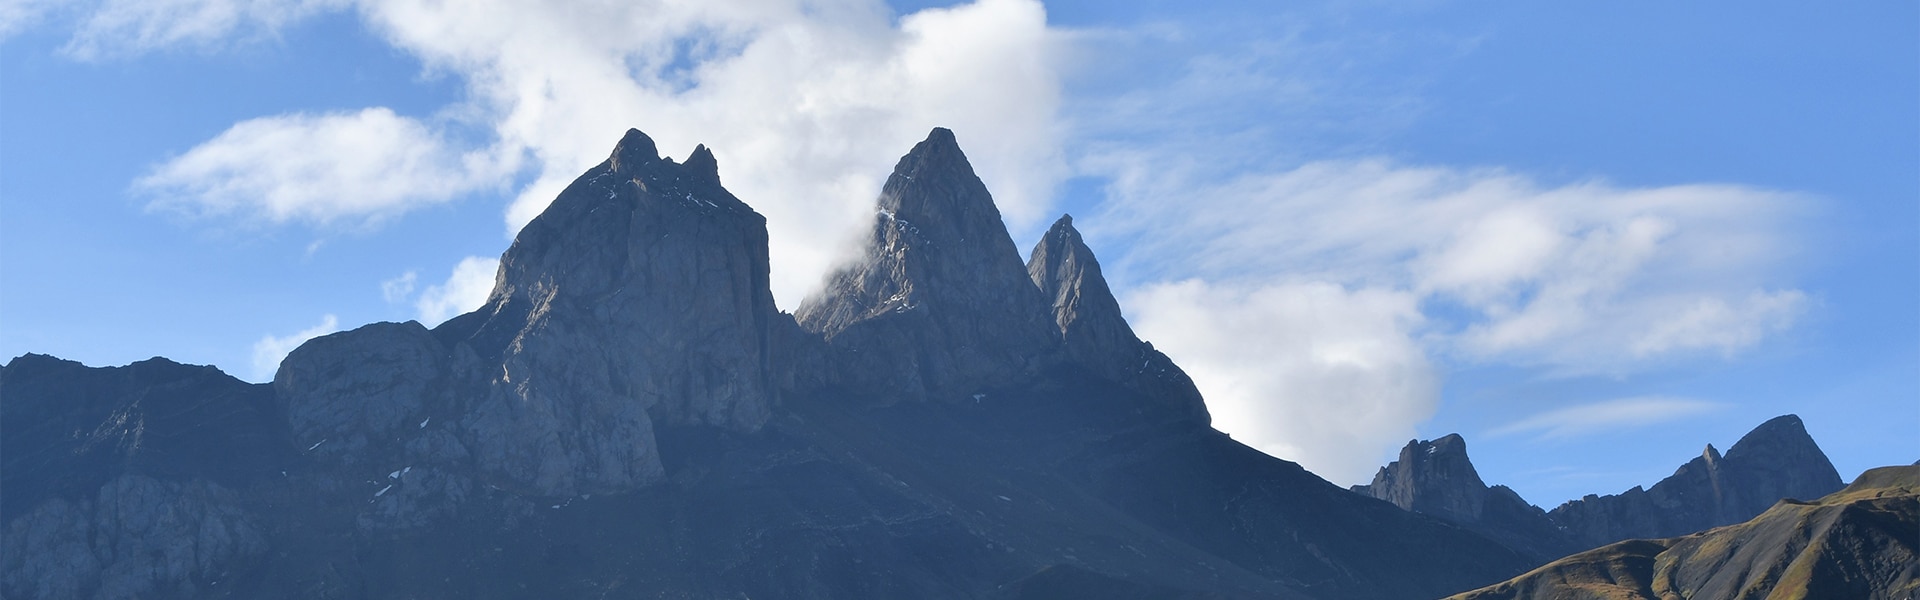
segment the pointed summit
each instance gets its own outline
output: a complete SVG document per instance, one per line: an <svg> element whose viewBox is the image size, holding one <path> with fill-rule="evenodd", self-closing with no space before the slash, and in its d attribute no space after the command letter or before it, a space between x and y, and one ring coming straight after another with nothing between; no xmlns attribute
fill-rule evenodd
<svg viewBox="0 0 1920 600"><path fill-rule="evenodd" d="M1723 462L1724 478L1731 478L1743 484L1743 495L1736 500L1735 512L1739 514L1764 511L1782 497L1810 501L1840 489L1843 483L1836 469L1807 431L1798 415L1788 414L1771 419L1752 430L1726 451Z"/></svg>
<svg viewBox="0 0 1920 600"><path fill-rule="evenodd" d="M1766 510L1782 499L1812 500L1841 489L1842 483L1834 467L1808 434L1797 415L1785 415L1767 421L1741 438L1723 455L1710 443L1701 454L1683 465L1670 476L1643 490L1637 488L1618 495L1590 497L1565 503L1548 515L1557 523L1593 546L1629 538L1665 538L1745 521Z"/></svg>
<svg viewBox="0 0 1920 600"><path fill-rule="evenodd" d="M655 142L649 136L637 129L630 128L616 146L607 163L614 173L635 173L642 166L660 159Z"/></svg>
<svg viewBox="0 0 1920 600"><path fill-rule="evenodd" d="M1139 339L1124 318L1119 305L1102 274L1098 261L1073 225L1071 215L1063 215L1032 249L1027 265L1028 275L1051 305L1054 322L1062 336L1069 357L1075 362L1173 408L1186 418L1205 424L1210 422L1208 411L1193 381L1165 355Z"/></svg>
<svg viewBox="0 0 1920 600"><path fill-rule="evenodd" d="M714 186L720 186L717 161L709 149L702 144L697 146L693 152L687 157L684 167L689 176L694 177L697 181Z"/></svg>
<svg viewBox="0 0 1920 600"><path fill-rule="evenodd" d="M427 332L401 326L368 326L294 352L276 383L294 415L316 415L295 432L306 445L329 439L341 447L340 431L366 429L352 421L373 410L406 414L382 420L384 427L422 417L418 412L437 406L460 413L454 446L486 475L545 495L631 491L664 475L653 432L658 424L701 424L734 431L755 431L769 417L775 391L770 364L770 334L782 318L771 297L766 220L720 186L711 154L699 148L684 166L659 157L652 138L629 129L605 161L587 170L521 231L502 258L487 304ZM341 373L359 373L361 380L337 380ZM399 393L396 381L416 382Z"/></svg>
<svg viewBox="0 0 1920 600"><path fill-rule="evenodd" d="M795 315L803 329L824 335L830 344L861 357L844 375L855 385L892 397L962 397L1024 377L1051 361L1060 339L1048 316L1047 304L1029 278L988 190L976 175L948 129L936 129L899 161L879 197L874 220L859 257L830 275L824 287L804 301Z"/></svg>
<svg viewBox="0 0 1920 600"><path fill-rule="evenodd" d="M1353 486L1352 491L1390 502L1404 509L1441 518L1501 542L1544 562L1578 549L1572 540L1557 530L1541 510L1529 504L1506 486L1487 487L1471 463L1464 438L1457 434L1449 434L1431 441L1411 440L1401 451L1397 460L1379 470L1369 486Z"/></svg>

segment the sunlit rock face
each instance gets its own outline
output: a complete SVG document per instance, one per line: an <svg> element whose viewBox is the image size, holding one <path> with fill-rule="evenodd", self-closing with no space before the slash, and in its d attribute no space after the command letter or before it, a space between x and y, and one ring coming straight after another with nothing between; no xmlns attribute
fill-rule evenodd
<svg viewBox="0 0 1920 600"><path fill-rule="evenodd" d="M1135 390L1185 418L1207 425L1211 419L1199 391L1189 376L1162 353L1140 340L1129 326L1100 269L1099 263L1074 226L1070 216L1063 215L1032 249L1027 265L1028 275L1051 305L1052 320L1060 330L1068 358L1076 363Z"/></svg>
<svg viewBox="0 0 1920 600"><path fill-rule="evenodd" d="M841 376L852 385L897 397L959 399L1027 378L1058 359L1061 338L1040 291L1031 281L987 188L975 174L950 130L936 129L899 161L879 197L872 227L856 259L830 274L822 289L805 300L795 315L801 327L824 336L831 345L853 356Z"/></svg>

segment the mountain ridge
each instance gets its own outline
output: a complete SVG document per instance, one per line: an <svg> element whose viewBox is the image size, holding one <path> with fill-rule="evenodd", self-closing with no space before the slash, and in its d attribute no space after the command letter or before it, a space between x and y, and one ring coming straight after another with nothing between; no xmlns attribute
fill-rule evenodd
<svg viewBox="0 0 1920 600"><path fill-rule="evenodd" d="M1171 371L1130 376L1131 360L1152 348L1109 320L1077 359L1066 338L1118 312L1085 244L1048 247L1023 262L951 132L937 129L901 161L880 198L866 258L797 317L777 312L769 297L764 219L721 187L712 154L696 149L684 165L659 157L650 137L630 129L608 158L573 181L506 251L486 306L429 330L417 322L373 324L309 340L290 354L269 386L181 368L145 385L196 400L237 398L266 416L225 426L264 441L251 476L217 479L197 455L171 453L128 464L60 452L7 487L35 504L6 512L0 590L8 597L554 597L1007 597L1070 581L1093 581L1110 593L1226 598L1430 598L1516 575L1533 562L1496 542L1435 519L1358 496L1213 431ZM37 357L0 367L0 422L64 406L93 407L74 421L96 427L144 401L100 384L121 371L72 366L56 379L33 379ZM195 433L219 433L223 420L185 423Z"/></svg>
<svg viewBox="0 0 1920 600"><path fill-rule="evenodd" d="M1587 495L1546 512L1526 502L1505 486L1488 486L1480 479L1467 456L1465 440L1455 433L1430 441L1411 440L1395 461L1380 469L1370 484L1352 486L1353 491L1385 500L1407 510L1433 515L1476 531L1521 550L1543 562L1581 550L1627 540L1668 538L1740 522L1759 515L1779 500L1819 498L1842 488L1839 475L1794 414L1772 418L1746 433L1724 456L1710 443L1702 453L1650 488L1635 487L1618 495Z"/></svg>

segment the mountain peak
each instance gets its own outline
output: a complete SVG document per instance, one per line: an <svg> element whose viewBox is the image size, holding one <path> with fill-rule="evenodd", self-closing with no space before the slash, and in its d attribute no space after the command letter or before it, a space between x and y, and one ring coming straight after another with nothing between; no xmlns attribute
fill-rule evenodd
<svg viewBox="0 0 1920 600"><path fill-rule="evenodd" d="M605 161L583 172L525 227L502 256L494 290L485 306L426 332L367 326L329 344L326 352L297 352L289 361L305 378L281 382L284 396L314 403L315 415L362 414L365 406L391 407L398 404L372 374L411 381L460 378L469 386L462 443L483 471L545 494L625 491L653 482L664 474L653 432L658 424L701 424L737 431L755 431L768 417L773 398L769 337L780 316L771 296L766 220L718 184L717 165L703 146L682 165L659 157L653 140L639 130L628 130ZM328 421L311 427L314 442L358 425ZM356 363L356 355L397 355L363 368L335 368ZM366 381L332 381L332 373L358 372ZM443 360L447 352L472 358L460 364ZM362 395L339 393L342 388L370 390Z"/></svg>
<svg viewBox="0 0 1920 600"><path fill-rule="evenodd" d="M1813 451L1818 452L1817 445L1806 430L1803 421L1796 415L1788 414L1773 418L1756 427L1741 438L1727 452L1727 458L1743 457L1749 454L1763 454L1789 450L1803 452L1812 447Z"/></svg>
<svg viewBox="0 0 1920 600"><path fill-rule="evenodd" d="M1211 420L1194 382L1166 356L1138 338L1127 323L1093 253L1072 224L1072 217L1063 213L1031 251L1026 272L1051 305L1053 318L1072 360L1104 376L1129 387L1176 410L1182 416L1205 424Z"/></svg>
<svg viewBox="0 0 1920 600"><path fill-rule="evenodd" d="M615 173L633 173L640 167L660 159L654 140L640 130L630 128L616 145L614 150L608 160L608 164Z"/></svg>
<svg viewBox="0 0 1920 600"><path fill-rule="evenodd" d="M1761 513L1783 498L1812 500L1842 488L1838 472L1808 434L1798 416L1784 415L1767 421L1746 434L1723 455L1711 444L1670 476L1643 490L1639 487L1618 495L1592 497L1566 503L1549 514L1554 520L1589 543L1598 544L1631 538L1664 538L1743 521Z"/></svg>
<svg viewBox="0 0 1920 600"><path fill-rule="evenodd" d="M1379 470L1370 485L1351 487L1352 491L1392 503L1406 510L1431 515L1457 524L1497 540L1543 561L1564 554L1570 545L1540 510L1527 503L1510 489L1503 486L1488 487L1479 476L1468 455L1465 439L1455 432L1430 441L1410 440L1396 460Z"/></svg>
<svg viewBox="0 0 1920 600"><path fill-rule="evenodd" d="M1046 303L1027 274L991 196L948 130L936 129L899 161L878 198L875 217L859 258L830 274L825 286L802 303L795 315L802 328L823 335L829 344L866 357L844 374L851 383L893 397L962 397L1029 375L1053 360L1059 345L1058 332L1048 323Z"/></svg>
<svg viewBox="0 0 1920 600"><path fill-rule="evenodd" d="M699 181L716 186L720 186L717 161L711 151L702 144L696 146L695 150L688 156L683 166L688 173Z"/></svg>

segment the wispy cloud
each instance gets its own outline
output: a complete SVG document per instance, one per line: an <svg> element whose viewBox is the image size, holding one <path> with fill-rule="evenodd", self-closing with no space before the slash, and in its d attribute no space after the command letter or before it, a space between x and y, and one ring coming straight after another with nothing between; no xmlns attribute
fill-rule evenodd
<svg viewBox="0 0 1920 600"><path fill-rule="evenodd" d="M281 27L327 10L350 6L350 0L105 0L83 3L85 18L64 51L81 60L95 60L166 48L187 47L207 49L218 48L232 41L268 38L276 35Z"/></svg>
<svg viewBox="0 0 1920 600"><path fill-rule="evenodd" d="M382 298L389 303L401 303L411 297L417 285L418 275L416 271L407 271L401 275L381 283Z"/></svg>
<svg viewBox="0 0 1920 600"><path fill-rule="evenodd" d="M1618 399L1551 410L1521 419L1493 429L1488 434L1496 436L1534 434L1537 439L1563 439L1648 426L1708 413L1727 408L1727 404L1695 399L1658 396L1645 396Z"/></svg>
<svg viewBox="0 0 1920 600"><path fill-rule="evenodd" d="M499 259L482 257L466 257L457 265L444 283L429 286L422 291L415 304L421 322L429 327L436 326L450 318L477 308L484 304L494 286L499 263Z"/></svg>
<svg viewBox="0 0 1920 600"><path fill-rule="evenodd" d="M1787 224L1805 200L1788 194L1727 184L1628 189L1594 181L1549 188L1517 173L1403 166L1379 160L1314 163L1282 172L1242 174L1220 182L1183 170L1183 158L1125 160L1113 170L1117 181L1102 219L1088 219L1101 235L1132 240L1118 262L1137 281L1177 274L1217 281L1313 281L1396 290L1463 310L1465 316L1435 317L1424 335L1432 349L1471 361L1539 366L1570 374L1626 372L1705 352L1731 355L1790 325L1808 304L1806 293L1785 284L1779 263L1791 245Z"/></svg>
<svg viewBox="0 0 1920 600"><path fill-rule="evenodd" d="M790 308L817 284L865 220L890 164L935 126L954 128L1015 228L1047 218L1053 189L1066 175L1059 118L1061 54L1070 36L1047 25L1045 9L1038 0L981 0L899 16L879 0L716 2L673 0L576 4L560 10L541 0L493 0L477 3L370 1L353 3L358 15L393 45L467 84L468 100L459 108L468 125L494 133L489 149L457 150L442 145L422 126L373 108L356 115L284 116L246 122L161 169L144 186L165 193L167 205L201 213L258 215L270 221L373 222L421 204L447 200L480 184L461 163L462 154L526 158L533 174L504 216L511 233L538 214L572 178L602 159L626 127L641 127L670 155L704 143L715 152L728 187L768 217L775 299ZM153 5L116 1L94 6L74 41L75 47L100 57L190 45L274 28L341 3L321 0L174 0ZM328 140L333 133L385 133L361 156L327 153L312 159L278 155L254 158L267 141ZM381 184L347 188L363 194L302 193L313 185L332 192L369 179Z"/></svg>
<svg viewBox="0 0 1920 600"><path fill-rule="evenodd" d="M338 331L338 318L332 314L323 315L321 323L313 327L285 336L266 335L253 345L253 381L271 381L275 375L280 364L289 353L310 339Z"/></svg>
<svg viewBox="0 0 1920 600"><path fill-rule="evenodd" d="M1261 285L1216 284L1192 280L1144 287L1126 297L1137 331L1182 364L1205 396L1215 427L1262 451L1298 462L1335 483L1362 483L1378 466L1381 451L1414 435L1414 426L1432 415L1438 400L1438 375L1410 333L1422 320L1413 295L1399 291L1369 288L1351 289L1324 283Z"/></svg>
<svg viewBox="0 0 1920 600"><path fill-rule="evenodd" d="M510 169L480 153L458 153L422 122L397 115L387 108L371 108L349 113L293 114L242 121L214 138L162 164L135 184L136 190L153 198L150 208L202 217L230 216L276 224L302 222L318 226L341 224L364 228L421 206L448 201L465 193L503 181Z"/></svg>

